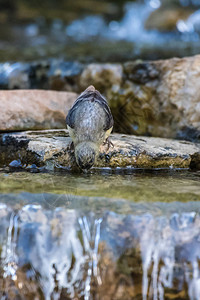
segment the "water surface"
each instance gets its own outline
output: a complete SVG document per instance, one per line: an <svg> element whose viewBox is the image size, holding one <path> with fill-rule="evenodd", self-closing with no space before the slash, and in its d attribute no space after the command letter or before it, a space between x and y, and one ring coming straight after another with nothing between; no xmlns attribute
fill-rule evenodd
<svg viewBox="0 0 200 300"><path fill-rule="evenodd" d="M199 172L181 171L164 172L164 171L151 172L137 171L134 172L127 169L123 171L118 170L114 172L110 169L105 170L101 172L93 172L86 174L54 173L30 173L26 172L4 173L0 173L0 189L1 193L18 193L22 192L41 193L68 194L91 197L100 197L126 199L135 202L143 201L148 202L160 201L164 202L177 201L200 201L200 176Z"/></svg>

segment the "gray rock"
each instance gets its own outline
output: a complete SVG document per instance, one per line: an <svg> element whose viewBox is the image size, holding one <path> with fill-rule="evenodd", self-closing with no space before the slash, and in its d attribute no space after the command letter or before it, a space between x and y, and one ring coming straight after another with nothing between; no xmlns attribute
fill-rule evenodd
<svg viewBox="0 0 200 300"><path fill-rule="evenodd" d="M107 146L101 146L100 153L95 167L127 168L125 167L138 168L165 168L169 169L178 168L199 168L200 145L193 143L168 139L145 137L139 137L127 135L114 134L110 136L114 146L107 150ZM40 168L41 167L50 170L57 168L72 169L77 169L73 151L70 149L71 141L67 130L48 130L44 131L35 131L0 134L0 166L3 167L9 166L13 168L18 167L26 168L30 169L32 166Z"/></svg>
<svg viewBox="0 0 200 300"><path fill-rule="evenodd" d="M83 69L83 65L81 63L75 62L51 61L51 62L49 70L47 74L48 82L48 88L51 89L55 90L76 91L76 93L79 89L79 77Z"/></svg>

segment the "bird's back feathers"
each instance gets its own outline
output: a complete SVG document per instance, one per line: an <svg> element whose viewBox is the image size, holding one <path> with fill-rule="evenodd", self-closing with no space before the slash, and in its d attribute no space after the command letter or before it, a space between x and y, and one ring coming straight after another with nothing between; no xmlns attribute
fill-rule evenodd
<svg viewBox="0 0 200 300"><path fill-rule="evenodd" d="M106 131L112 128L113 126L113 118L110 109L106 100L93 86L89 86L77 99L74 104L72 108L69 111L66 120L67 125L71 127L72 129L75 128L75 121L76 110L81 107L84 102L87 101L91 103L93 102L98 103L105 113L106 117L104 127L104 131Z"/></svg>

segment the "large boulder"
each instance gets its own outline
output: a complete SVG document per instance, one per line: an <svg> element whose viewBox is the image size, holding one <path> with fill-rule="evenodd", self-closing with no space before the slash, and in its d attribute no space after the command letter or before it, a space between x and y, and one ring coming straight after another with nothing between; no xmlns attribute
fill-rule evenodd
<svg viewBox="0 0 200 300"><path fill-rule="evenodd" d="M104 81L105 65L94 64L87 66L80 76L81 87L84 88L92 83L101 89L107 97L113 113L115 122L115 131L124 133L175 138L194 139L198 140L200 136L200 55L180 59L176 58L167 60L153 61L140 61L128 62L123 65L123 72L121 72L120 65L113 65L110 69L110 77ZM106 75L109 74L107 69Z"/></svg>
<svg viewBox="0 0 200 300"><path fill-rule="evenodd" d="M0 131L13 131L33 129L40 129L61 128L65 128L65 118L68 111L70 107L71 107L77 96L75 93L65 92L46 91L40 90L15 90L13 91L0 91Z"/></svg>

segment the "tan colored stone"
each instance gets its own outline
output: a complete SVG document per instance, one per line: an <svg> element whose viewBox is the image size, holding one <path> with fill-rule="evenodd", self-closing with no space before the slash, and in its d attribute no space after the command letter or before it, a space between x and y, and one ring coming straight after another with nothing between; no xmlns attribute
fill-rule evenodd
<svg viewBox="0 0 200 300"><path fill-rule="evenodd" d="M112 64L106 63L108 64L91 64L86 67L81 75L80 80L80 87L83 89L87 88L90 85L94 85L97 90L98 88L101 92L105 90L105 88L109 88L113 86L114 85L120 85L122 81L122 77L123 73L122 65L118 64Z"/></svg>
<svg viewBox="0 0 200 300"><path fill-rule="evenodd" d="M65 92L46 91L40 90L14 90L12 91L0 91L0 131L10 131L32 129L40 129L61 128L65 128L65 121L66 115L70 107L71 107L77 96L75 93Z"/></svg>
<svg viewBox="0 0 200 300"><path fill-rule="evenodd" d="M145 62L137 61L124 64L124 70L126 75L126 79L119 89L110 89L107 93L111 108L114 116L116 129L117 131L142 135L158 136L174 138L177 137L189 139L199 139L200 135L200 55L180 59L176 58L151 62Z"/></svg>
<svg viewBox="0 0 200 300"><path fill-rule="evenodd" d="M139 61L128 62L122 65L116 64L91 64L86 67L80 76L80 91L90 84L92 84L103 93L107 98L112 111L115 123L114 128L116 132L141 135L154 136L169 138L177 138L192 140L200 140L200 54L192 57L176 58L166 60L152 61Z"/></svg>
<svg viewBox="0 0 200 300"><path fill-rule="evenodd" d="M176 58L172 59L168 61L163 61L160 65L161 81L157 88L157 92L158 98L162 101L163 109L165 114L168 119L169 125L173 122L172 118L175 118L176 122L175 126L177 126L181 129L185 127L191 127L195 128L200 131L200 65L200 55L192 57L180 59ZM172 112L172 116L168 115L166 114ZM159 63L157 61L157 66Z"/></svg>

